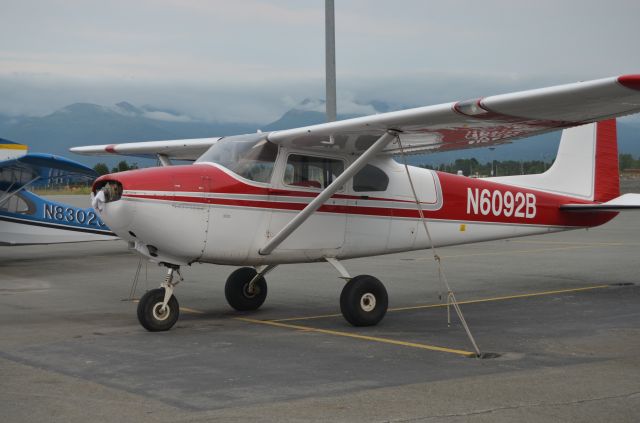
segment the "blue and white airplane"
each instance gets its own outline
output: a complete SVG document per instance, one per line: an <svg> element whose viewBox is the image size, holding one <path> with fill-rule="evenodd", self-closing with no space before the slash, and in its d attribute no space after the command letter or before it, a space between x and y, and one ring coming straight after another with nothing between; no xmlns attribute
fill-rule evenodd
<svg viewBox="0 0 640 423"><path fill-rule="evenodd" d="M28 152L28 146L0 139L0 245L19 245L48 244L116 239L116 235L104 224L96 212L91 208L81 208L45 199L27 190L27 188L38 182L73 175L80 175L92 178L98 176L94 170L74 161L54 155Z"/></svg>

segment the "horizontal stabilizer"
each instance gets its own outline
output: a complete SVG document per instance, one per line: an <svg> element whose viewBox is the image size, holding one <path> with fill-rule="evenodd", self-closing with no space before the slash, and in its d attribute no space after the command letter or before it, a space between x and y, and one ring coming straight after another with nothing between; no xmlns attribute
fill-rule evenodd
<svg viewBox="0 0 640 423"><path fill-rule="evenodd" d="M631 194L626 194L604 203L596 204L565 204L560 207L561 210L576 211L618 211L640 209L640 194L630 193Z"/></svg>

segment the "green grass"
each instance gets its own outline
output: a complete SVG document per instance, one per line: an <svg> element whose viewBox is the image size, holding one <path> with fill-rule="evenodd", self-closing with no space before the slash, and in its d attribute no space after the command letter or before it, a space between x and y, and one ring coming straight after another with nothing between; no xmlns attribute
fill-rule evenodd
<svg viewBox="0 0 640 423"><path fill-rule="evenodd" d="M46 189L47 188L40 189L36 189L30 190L37 195L45 196L50 195L89 195L91 192L91 187L62 187L58 188L54 188Z"/></svg>

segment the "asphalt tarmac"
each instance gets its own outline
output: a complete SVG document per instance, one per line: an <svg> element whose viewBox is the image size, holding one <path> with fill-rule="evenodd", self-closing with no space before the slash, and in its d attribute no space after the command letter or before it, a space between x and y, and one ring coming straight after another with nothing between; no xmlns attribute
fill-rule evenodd
<svg viewBox="0 0 640 423"><path fill-rule="evenodd" d="M2 422L50 422L325 421L441 421L445 422L560 421L637 421L640 414L640 286L640 214L627 212L602 228L439 249L443 266L481 351L498 357L482 359L466 357L473 349L455 314L449 327L435 264L429 250L343 262L352 275L372 274L384 282L389 293L390 311L376 328L353 328L339 314L339 295L343 283L329 264L292 265L279 267L268 275L269 297L260 311L238 314L224 300L224 281L235 268L198 264L182 270L186 280L175 291L181 307L181 319L169 333L148 333L137 324L135 302L128 300L139 260L119 241L50 246L0 247L0 409ZM143 263L134 298L159 285L165 271Z"/></svg>

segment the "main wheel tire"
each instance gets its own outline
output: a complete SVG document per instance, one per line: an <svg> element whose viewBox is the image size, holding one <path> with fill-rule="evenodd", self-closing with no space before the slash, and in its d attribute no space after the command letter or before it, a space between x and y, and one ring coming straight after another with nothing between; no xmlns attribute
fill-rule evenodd
<svg viewBox="0 0 640 423"><path fill-rule="evenodd" d="M267 284L264 277L260 277L255 284L255 289L253 293L248 292L249 284L258 272L254 269L249 267L244 267L234 271L228 278L225 285L225 296L229 305L233 308L239 311L249 311L258 309L265 301L267 294Z"/></svg>
<svg viewBox="0 0 640 423"><path fill-rule="evenodd" d="M351 279L344 287L341 293L340 300L340 305L341 311L345 319L354 326L372 326L377 324L385 316L388 305L388 297L387 292L383 284L375 277L368 275L360 275Z"/></svg>
<svg viewBox="0 0 640 423"><path fill-rule="evenodd" d="M166 310L162 312L162 305L164 300L165 288L159 288L148 291L139 301L137 309L137 316L140 323L145 329L152 332L169 330L177 322L179 315L179 305L176 297L172 295L168 302Z"/></svg>

